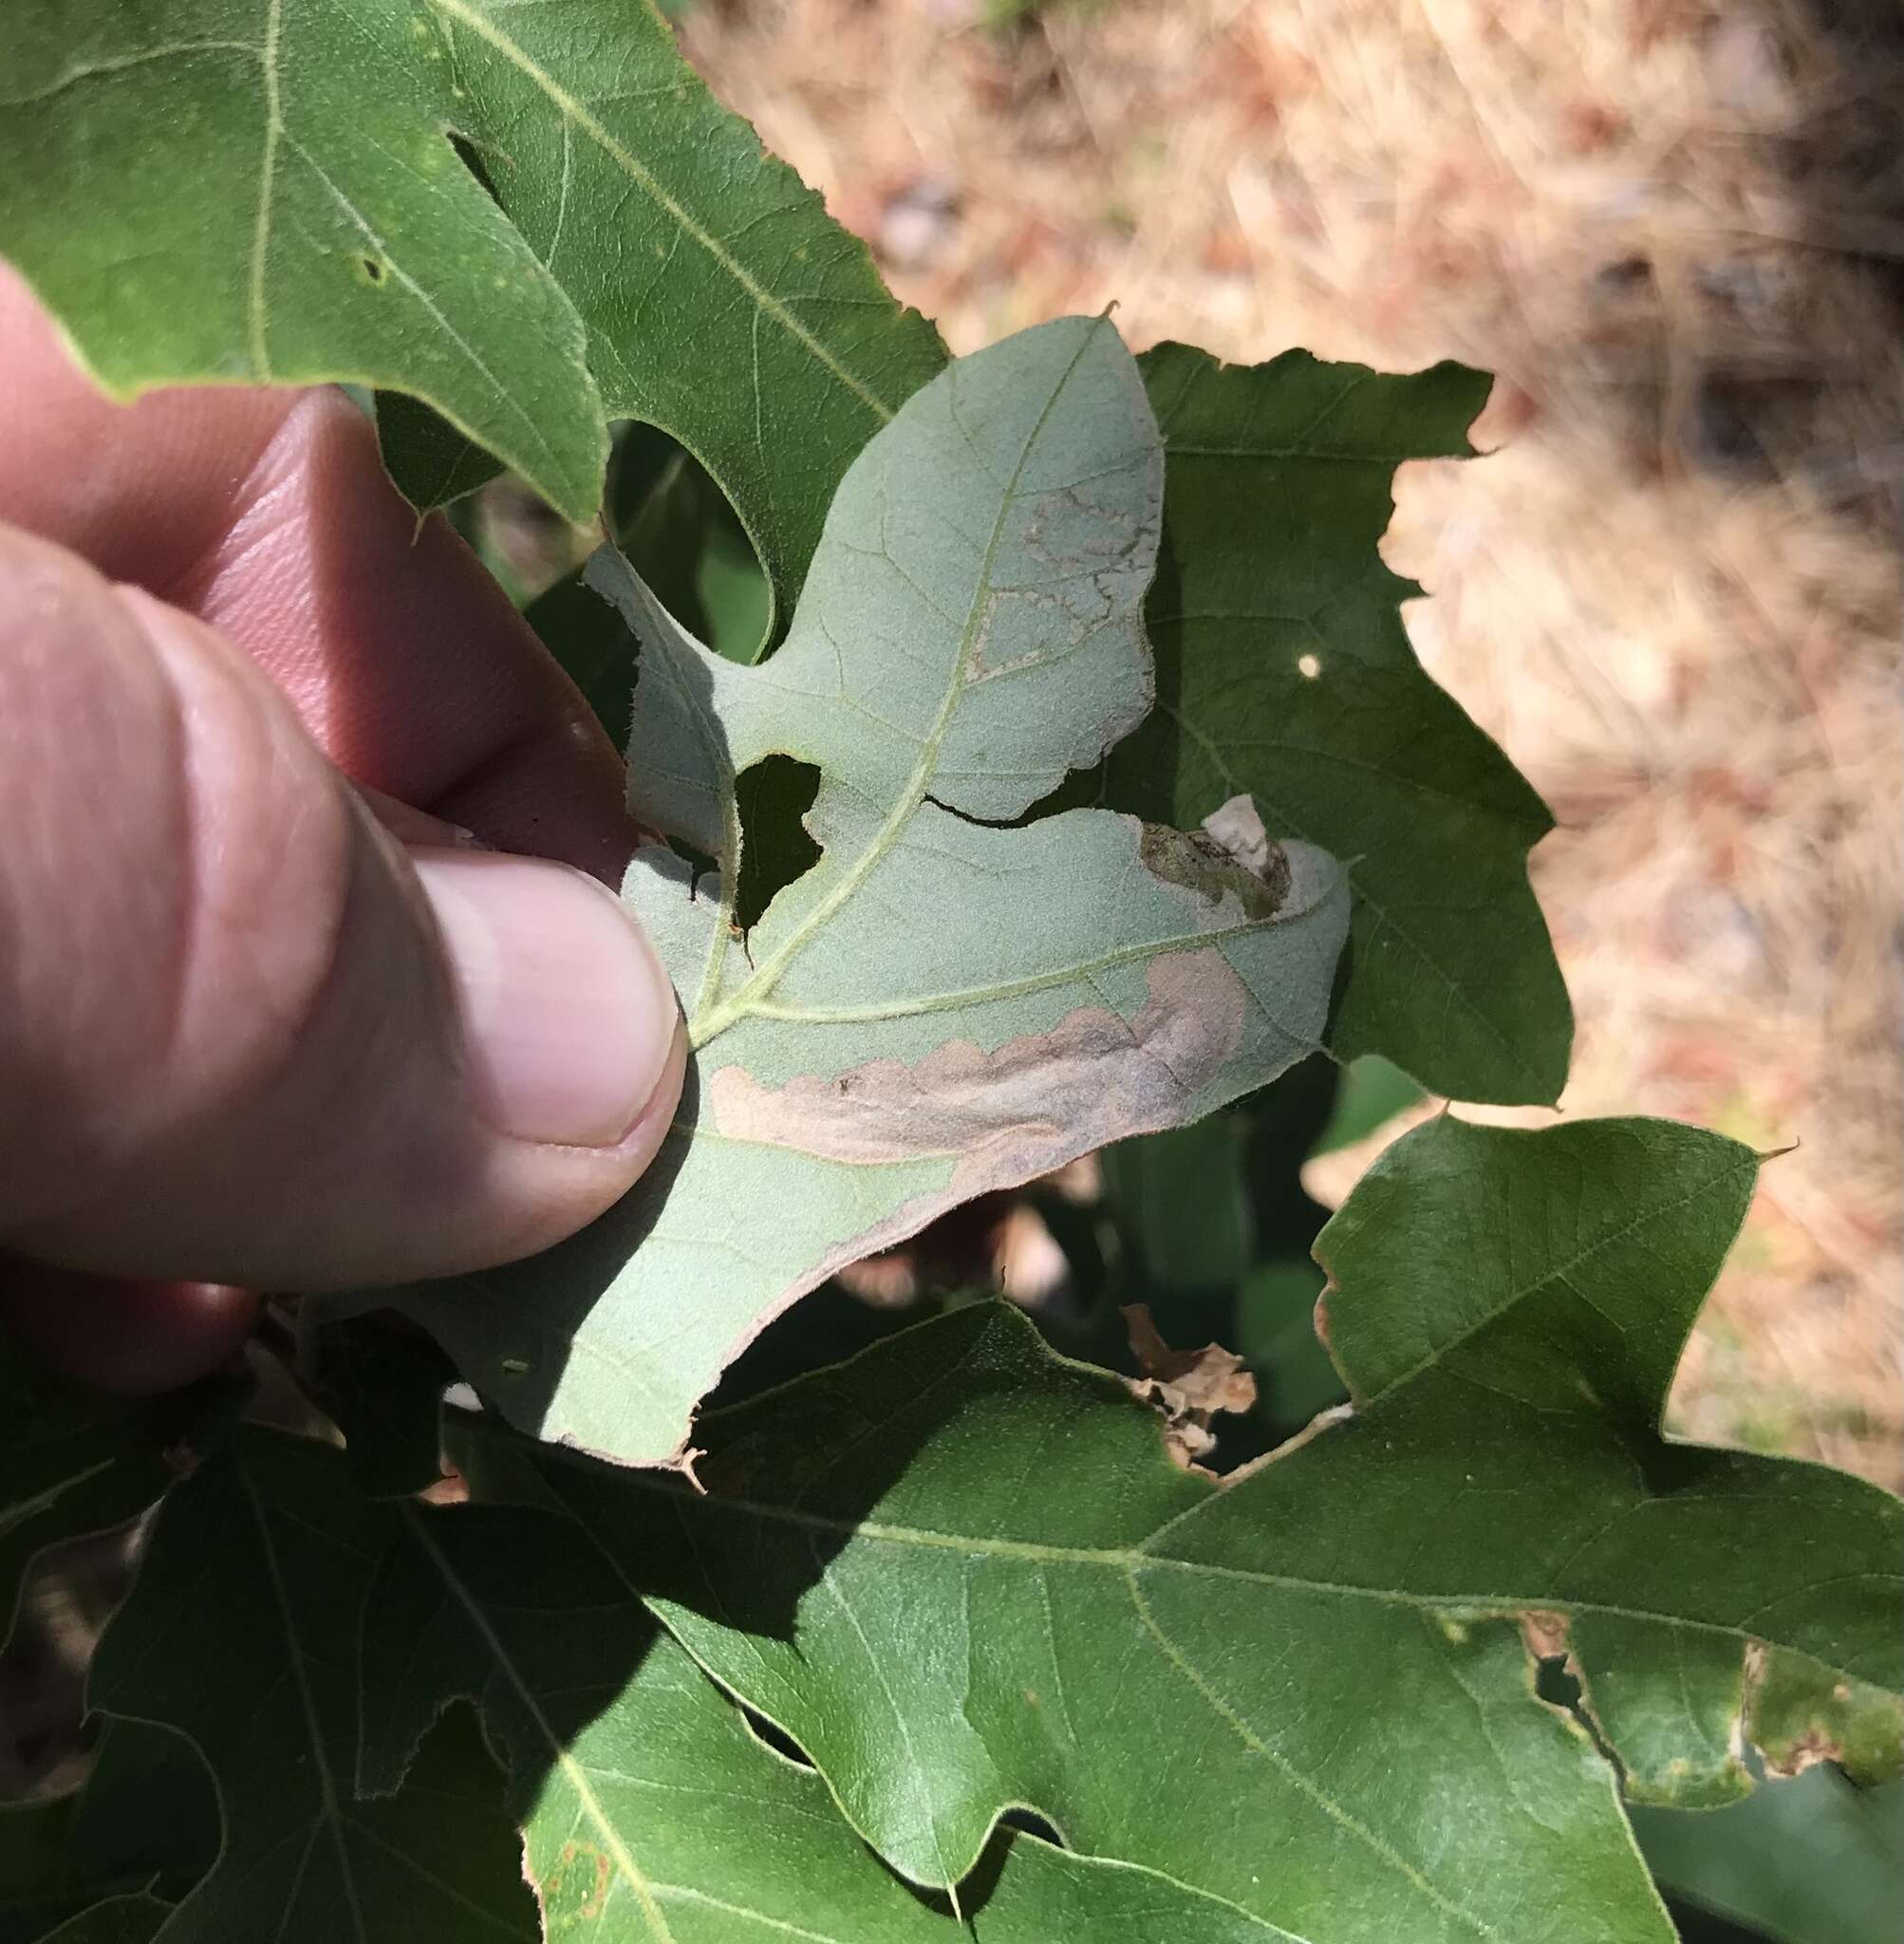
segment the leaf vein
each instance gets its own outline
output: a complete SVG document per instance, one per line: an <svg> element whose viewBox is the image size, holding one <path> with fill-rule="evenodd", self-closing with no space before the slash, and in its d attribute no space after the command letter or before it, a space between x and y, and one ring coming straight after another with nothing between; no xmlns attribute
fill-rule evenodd
<svg viewBox="0 0 1904 1944"><path fill-rule="evenodd" d="M571 121L737 284L761 313L768 315L882 423L891 419L892 411L868 384L852 372L723 246L587 107L512 38L465 0L428 0L431 7L459 22L490 45L544 93L564 118Z"/></svg>

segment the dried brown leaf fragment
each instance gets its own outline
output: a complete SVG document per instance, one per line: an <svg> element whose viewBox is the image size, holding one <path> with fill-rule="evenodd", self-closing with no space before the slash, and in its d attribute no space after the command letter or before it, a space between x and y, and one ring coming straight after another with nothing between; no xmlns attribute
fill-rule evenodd
<svg viewBox="0 0 1904 1944"><path fill-rule="evenodd" d="M1194 1351L1172 1350L1158 1331L1147 1305L1139 1303L1122 1307L1131 1351L1145 1374L1127 1381L1135 1397L1156 1409L1164 1418L1166 1446L1174 1462L1190 1470L1212 1451L1217 1441L1210 1423L1218 1412L1246 1413L1256 1403L1258 1385L1240 1356L1213 1342Z"/></svg>

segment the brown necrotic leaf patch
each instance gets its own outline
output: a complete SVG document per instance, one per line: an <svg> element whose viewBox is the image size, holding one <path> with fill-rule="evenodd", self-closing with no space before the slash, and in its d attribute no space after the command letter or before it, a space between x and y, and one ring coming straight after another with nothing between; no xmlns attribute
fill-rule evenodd
<svg viewBox="0 0 1904 1944"><path fill-rule="evenodd" d="M1250 998L1222 952L1210 946L1158 958L1147 970L1148 1001L1129 1019L1106 1006L1078 1006L1047 1032L1017 1036L990 1053L970 1038L947 1041L913 1064L884 1057L833 1076L807 1075L777 1087L762 1083L739 1064L719 1068L707 1082L714 1128L729 1138L796 1149L833 1161L863 1167L935 1154L958 1156L947 1201L1021 1183L1117 1138L1174 1124L1189 1114L1198 1093L1219 1076L1241 1044Z"/></svg>

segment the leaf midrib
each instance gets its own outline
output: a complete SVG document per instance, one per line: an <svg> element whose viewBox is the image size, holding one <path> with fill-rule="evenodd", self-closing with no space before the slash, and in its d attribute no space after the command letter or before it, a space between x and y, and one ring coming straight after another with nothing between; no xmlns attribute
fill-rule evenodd
<svg viewBox="0 0 1904 1944"><path fill-rule="evenodd" d="M1078 366L1109 323L1103 321L1083 334L1063 373L1052 389L1028 434L1003 489L975 583L975 589L939 711L922 744L918 763L886 819L835 888L822 898L777 948L731 997L689 1023L689 1045L697 1051L756 1009L759 1000L772 991L800 950L853 897L897 842L900 834L925 798L937 768L938 756L962 695L992 582L994 565L1026 465Z"/></svg>
<svg viewBox="0 0 1904 1944"><path fill-rule="evenodd" d="M1511 1617L1531 1609L1633 1620L1735 1639L1743 1645L1769 1639L1740 1626L1588 1599L1561 1599L1548 1591L1519 1593L1485 1592L1421 1594L1161 1555L1148 1550L1167 1532L1219 1501L1215 1489L1210 1497L1176 1515L1134 1546L1092 1548L961 1534L876 1521L855 1521L737 1497L709 1497L703 1510L731 1510L775 1523L919 1549L957 1552L978 1560L1093 1566L1133 1577L1148 1571L1176 1572L1299 1593L1361 1599L1417 1612ZM1772 1639L1782 1650L1798 1654L1849 1678L1864 1679L1856 1670L1839 1667L1803 1649ZM667 1483L630 1473L630 1482L642 1490L673 1492Z"/></svg>
<svg viewBox="0 0 1904 1944"><path fill-rule="evenodd" d="M1269 1583L1306 1585L1290 1578L1204 1566L1198 1562L1156 1558L1138 1548L1099 1549L1050 1547L1028 1542L972 1541L923 1529L829 1520L825 1515L793 1512L738 1500L719 1500L712 1503L818 1530L949 1549L983 1558L1017 1558L1040 1563L1083 1563L1114 1569L1122 1579L1136 1617L1167 1661L1182 1674L1230 1730L1277 1769L1294 1788L1344 1831L1360 1841L1432 1905L1484 1938L1499 1937L1499 1931L1440 1892L1427 1876L1256 1733L1213 1691L1185 1651L1164 1631L1145 1601L1138 1577L1141 1567L1177 1568ZM1165 1522L1145 1544L1200 1510L1206 1501ZM1529 1601L1516 1605L1572 1612L1558 1601ZM1308 1590L1367 1591L1306 1582ZM1422 1598L1406 1600L1409 1606L1433 1608L1438 1602ZM877 1667L879 1658L862 1634L862 1643ZM1258 1918L1273 1929L1291 1935L1269 1918ZM596 1542L620 1573L620 1564Z"/></svg>
<svg viewBox="0 0 1904 1944"><path fill-rule="evenodd" d="M319 1813L313 1822L313 1840L320 1825L329 1834L359 1944L368 1944L368 1933L349 1850L345 1839L343 1803L306 1665L306 1657L267 1508L249 1471L239 1466L236 1474L252 1511L286 1646L287 1655L306 1726L320 1792ZM299 1869L300 1881L310 1852L308 1846Z"/></svg>
<svg viewBox="0 0 1904 1944"><path fill-rule="evenodd" d="M1743 1651L1767 1637L1729 1625L1589 1600L1562 1600L1544 1595L1416 1595L1155 1555L1148 1550L1162 1535L1193 1519L1218 1497L1214 1488L1209 1497L1170 1517L1135 1547L1082 1548L948 1534L926 1528L844 1520L737 1499L712 1499L710 1505L838 1536L961 1553L969 1559L1086 1565L1116 1572L1122 1579L1137 1617L1167 1660L1182 1673L1227 1728L1279 1772L1324 1814L1371 1849L1429 1902L1483 1937L1499 1937L1498 1930L1447 1897L1418 1869L1250 1729L1207 1683L1191 1658L1159 1624L1144 1598L1140 1577L1147 1572L1172 1571L1304 1593L1371 1599L1408 1611L1508 1620L1532 1610L1629 1619L1735 1640ZM1862 1677L1783 1642L1771 1643L1842 1678Z"/></svg>
<svg viewBox="0 0 1904 1944"><path fill-rule="evenodd" d="M981 988L972 988L866 1006L829 1008L776 1005L768 1000L756 1001L750 1009L755 1017L805 1024L865 1023L969 1007L1017 998L1078 981L1131 962L1148 963L1175 954L1214 948L1220 942L1250 936L1314 917L1326 908L1327 894L1296 909L1282 908L1262 919L1247 919L1221 930L1213 929L1125 947L1040 975Z"/></svg>
<svg viewBox="0 0 1904 1944"><path fill-rule="evenodd" d="M553 1727L480 1606L429 1531L425 1518L413 1504L403 1506L403 1521L489 1653L492 1661L507 1681L545 1743L553 1763L574 1792L579 1804L597 1830L623 1878L635 1894L652 1928L656 1944L678 1944L650 1884L623 1840L619 1829L595 1793L587 1771Z"/></svg>

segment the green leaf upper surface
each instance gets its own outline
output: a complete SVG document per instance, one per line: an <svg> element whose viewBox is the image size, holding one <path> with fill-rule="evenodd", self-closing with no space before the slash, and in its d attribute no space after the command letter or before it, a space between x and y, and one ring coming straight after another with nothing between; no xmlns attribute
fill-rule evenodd
<svg viewBox="0 0 1904 1944"><path fill-rule="evenodd" d="M419 0L443 35L460 88L457 124L476 150L501 206L588 325L589 362L609 419L637 418L666 429L705 464L739 510L784 610L798 591L835 487L864 443L945 360L933 326L891 298L862 243L827 216L819 197L786 164L764 153L750 124L722 107L681 58L668 28L651 9L623 0Z"/></svg>
<svg viewBox="0 0 1904 1944"><path fill-rule="evenodd" d="M459 62L458 124L491 189L588 322L590 359L608 415L667 428L721 479L768 570L767 615L755 615L742 659L759 654L797 593L837 481L870 434L945 362L932 325L891 299L861 242L826 216L821 200L708 93L651 10L605 0L542 0L535 14L490 0L426 0L449 32ZM399 399L379 416L387 465L417 504L438 505L477 485L495 469L441 421Z"/></svg>
<svg viewBox="0 0 1904 1944"><path fill-rule="evenodd" d="M1158 707L1107 760L1097 800L1155 819L1190 827L1239 792L1250 792L1271 832L1314 842L1348 862L1354 911L1329 1044L1341 1058L1380 1052L1435 1093L1467 1100L1551 1101L1565 1082L1572 1034L1571 1008L1527 875L1527 851L1552 826L1546 808L1496 746L1416 663L1397 606L1419 589L1385 567L1376 549L1391 514L1391 477L1406 459L1468 454L1467 428L1486 396L1486 378L1448 364L1412 376L1385 376L1292 352L1264 365L1227 367L1184 345L1163 345L1140 360L1167 446L1169 472L1163 552L1147 615L1157 658Z"/></svg>
<svg viewBox="0 0 1904 1944"><path fill-rule="evenodd" d="M945 358L935 330L885 291L866 250L692 73L656 12L629 0L347 0L319 8L269 0L25 1L9 10L9 73L0 84L0 249L25 271L104 383L124 395L162 383L348 381L420 400L575 519L598 507L610 418L637 417L668 429L709 466L738 508L784 605L798 589L833 490L856 451ZM429 413L399 402L382 419L398 482L425 506L469 489L490 471Z"/></svg>
<svg viewBox="0 0 1904 1944"><path fill-rule="evenodd" d="M142 1580L103 1647L93 1696L121 1732L142 1712L183 1727L217 1781L225 1835L214 1873L175 1910L128 1894L93 1906L73 1923L86 1944L270 1937L286 1944L472 1944L564 1936L584 1929L611 1944L744 1944L788 1935L814 1944L1168 1944L1189 1935L1222 1944L1265 1944L1263 1925L1220 1900L1131 1865L1071 1856L1027 1836L1000 1838L960 1914L921 1898L865 1848L815 1776L771 1750L648 1612L603 1546L558 1505L433 1507L362 1500L334 1448L256 1430L177 1492L155 1529ZM497 1777L456 1700L476 1700L510 1771Z"/></svg>
<svg viewBox="0 0 1904 1944"><path fill-rule="evenodd" d="M399 1295L516 1424L627 1462L665 1462L681 1451L694 1404L763 1323L844 1263L902 1239L957 1202L1026 1180L1110 1139L1184 1122L1267 1080L1317 1044L1348 912L1338 872L1307 847L1270 848L1255 871L1216 847L1106 811L1078 810L1013 829L976 819L1011 819L1141 719L1150 688L1140 610L1154 551L1162 479L1155 430L1133 364L1108 322L1067 319L961 361L916 397L855 463L835 503L787 645L762 668L725 663L684 636L611 555L597 562L643 632L631 802L643 819L718 860L710 882L660 845L638 853L625 887L681 992L696 1057L682 1112L656 1167L619 1208L565 1246L521 1266ZM743 944L731 925L741 849L737 779L773 753L818 765L820 791L806 823L824 855L774 900Z"/></svg>
<svg viewBox="0 0 1904 1944"><path fill-rule="evenodd" d="M231 1449L173 1491L157 1522L135 1591L108 1628L95 1657L87 1698L109 1716L159 1723L187 1736L214 1774L224 1819L224 1845L216 1864L163 1928L164 1944L222 1944L262 1936L300 1944L409 1944L416 1939L533 1940L538 1935L494 1772L465 1719L446 1722L430 1735L400 1791L366 1801L353 1791L361 1726L356 1659L363 1604L394 1513L358 1495L341 1451L274 1432L248 1429Z"/></svg>
<svg viewBox="0 0 1904 1944"><path fill-rule="evenodd" d="M1661 1122L1602 1122L1527 1135L1439 1120L1399 1143L1321 1239L1337 1355L1362 1407L1221 1489L1166 1461L1156 1427L1110 1378L1055 1358L1010 1311L962 1310L703 1425L705 1497L545 1457L541 1475L642 1585L699 1660L812 1755L854 1823L900 1870L927 1883L956 1880L1006 1804L1033 1805L1080 1852L1121 1857L1223 1897L1315 1944L1511 1938L1518 1944L1633 1944L1671 1936L1619 1815L1615 1771L1571 1722L1534 1700L1528 1647L1575 1657L1595 1723L1633 1784L1678 1801L1710 1801L1745 1785L1731 1748L1742 1710L1751 1738L1767 1666L1783 1664L1817 1724L1843 1709L1874 1738L1897 1732L1899 1506L1868 1485L1808 1466L1666 1443L1655 1430L1665 1377L1746 1206L1756 1159L1735 1144Z"/></svg>
<svg viewBox="0 0 1904 1944"><path fill-rule="evenodd" d="M6 74L0 77L0 250L22 269L103 383L122 397L163 383L351 382L414 393L490 449L568 514L585 518L598 503L607 446L604 409L587 364L588 334L572 302L458 158L448 138L474 105L448 5L354 0L318 7L270 0L18 0L8 9Z"/></svg>
<svg viewBox="0 0 1904 1944"><path fill-rule="evenodd" d="M659 1631L611 1561L579 1525L548 1512L483 1506L406 1513L407 1542L389 1551L364 1621L366 1785L377 1787L401 1774L413 1739L449 1697L480 1697L490 1730L508 1753L528 1865L551 1936L587 1930L608 1944L745 1944L785 1936L824 1944L1158 1944L1191 1936L1220 1944L1268 1944L1274 1935L1241 1912L1141 1869L1074 1857L1021 1835L1001 1840L987 1882L974 1887L966 1922L921 1899L870 1855L830 1800L824 1783L766 1748L680 1647Z"/></svg>

